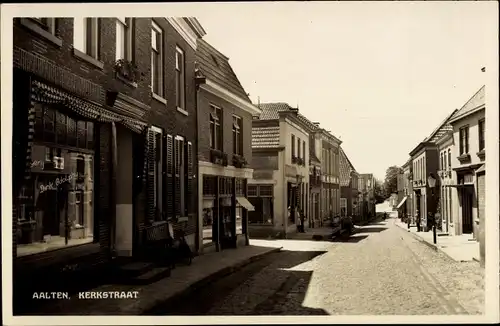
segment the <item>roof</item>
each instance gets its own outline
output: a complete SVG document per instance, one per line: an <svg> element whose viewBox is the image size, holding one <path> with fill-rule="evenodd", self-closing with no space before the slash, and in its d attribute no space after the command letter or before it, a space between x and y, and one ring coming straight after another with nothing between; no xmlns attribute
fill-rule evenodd
<svg viewBox="0 0 500 326"><path fill-rule="evenodd" d="M343 150L341 146L340 149L340 159L339 157L340 163L339 169L340 177L340 186L344 186L345 187L349 186L350 182L351 174L352 172L356 172L352 164Z"/></svg>
<svg viewBox="0 0 500 326"><path fill-rule="evenodd" d="M287 111L294 108L290 107L287 103L281 102L277 102L279 103L262 103L257 106L262 110L262 112L259 116L260 121L261 120L275 120L279 119L279 112L282 112Z"/></svg>
<svg viewBox="0 0 500 326"><path fill-rule="evenodd" d="M449 123L452 118L456 114L458 110L455 109L452 113L447 116L439 125L425 140L425 141L434 142L442 136L448 132L453 130L453 128L450 123Z"/></svg>
<svg viewBox="0 0 500 326"><path fill-rule="evenodd" d="M462 118L476 111L476 109L482 108L483 105L485 105L485 86L483 85L458 111L453 117L451 120L453 122Z"/></svg>
<svg viewBox="0 0 500 326"><path fill-rule="evenodd" d="M288 104L284 102L277 102L275 103L262 103L257 105L262 111L259 117L260 120L274 120L279 119L279 112L283 112L295 109ZM297 116L299 120L303 123L310 129L314 131L318 129L318 126L311 121L299 112Z"/></svg>
<svg viewBox="0 0 500 326"><path fill-rule="evenodd" d="M252 127L252 148L278 148L280 144L280 131L279 126L268 126L266 127Z"/></svg>
<svg viewBox="0 0 500 326"><path fill-rule="evenodd" d="M350 182L350 167L346 156L344 152L341 150L341 154L339 159L340 163L339 170L340 177L339 180L340 186L346 187L349 186Z"/></svg>
<svg viewBox="0 0 500 326"><path fill-rule="evenodd" d="M203 75L208 79L223 87L232 93L251 103L251 101L229 63L229 59L203 39L198 39L197 43L196 58L198 65L198 67Z"/></svg>

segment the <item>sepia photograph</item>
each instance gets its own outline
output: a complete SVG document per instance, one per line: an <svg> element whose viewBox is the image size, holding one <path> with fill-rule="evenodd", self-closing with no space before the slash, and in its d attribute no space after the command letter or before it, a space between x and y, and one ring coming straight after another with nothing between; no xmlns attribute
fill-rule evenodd
<svg viewBox="0 0 500 326"><path fill-rule="evenodd" d="M321 322L339 322L341 316L402 316L467 317L499 319L499 269L498 121L498 2L491 1L356 1L168 4L2 4L2 251L4 313L12 324L56 324L48 316L141 316L145 318L176 317L175 324L189 324L200 317L229 318L225 323L245 323L255 316L332 317ZM98 320L65 319L65 325L88 325ZM102 319L101 324L133 323L131 319Z"/></svg>

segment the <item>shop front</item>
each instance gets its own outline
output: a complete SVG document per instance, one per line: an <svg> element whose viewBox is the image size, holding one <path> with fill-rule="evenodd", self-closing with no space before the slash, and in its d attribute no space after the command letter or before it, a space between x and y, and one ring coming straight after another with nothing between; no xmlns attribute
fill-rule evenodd
<svg viewBox="0 0 500 326"><path fill-rule="evenodd" d="M111 258L115 242L115 217L116 208L114 167L116 151L116 123L139 136L145 124L136 120L113 112L94 102L83 99L21 70L14 69L13 133L13 230L14 292L18 294L17 299L23 301L23 295L36 290L50 289L57 290L56 284L69 287L65 280L68 275L77 275ZM82 284L88 281L80 279Z"/></svg>
<svg viewBox="0 0 500 326"><path fill-rule="evenodd" d="M247 198L247 180L243 178L215 175L211 175L203 174L201 179L202 183L201 210L202 208L201 234L203 246L202 252L219 251L244 245L248 245L248 212L256 210Z"/></svg>

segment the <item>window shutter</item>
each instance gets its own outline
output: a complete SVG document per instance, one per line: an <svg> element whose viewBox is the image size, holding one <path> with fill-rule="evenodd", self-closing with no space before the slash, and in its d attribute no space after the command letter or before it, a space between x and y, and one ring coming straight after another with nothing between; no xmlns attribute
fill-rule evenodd
<svg viewBox="0 0 500 326"><path fill-rule="evenodd" d="M155 177L154 172L155 163L156 158L155 141L156 140L154 131L148 129L148 140L147 144L148 148L147 153L147 181L146 179L147 187L147 216L149 221L154 221L155 217L154 188L155 183L154 182Z"/></svg>
<svg viewBox="0 0 500 326"><path fill-rule="evenodd" d="M166 151L165 149L166 157L166 187L165 185L166 193L166 208L168 217L172 217L174 214L174 187L173 189L174 183L174 152L173 154L174 149L173 136L168 134L166 137Z"/></svg>
<svg viewBox="0 0 500 326"><path fill-rule="evenodd" d="M186 182L187 186L186 196L187 204L187 211L188 215L194 213L196 205L194 199L198 196L195 196L194 191L195 188L194 183L195 179L194 178L193 153L193 149L192 142L186 142L187 162L187 178Z"/></svg>
<svg viewBox="0 0 500 326"><path fill-rule="evenodd" d="M180 152L180 146L181 142L179 139L175 139L175 144L174 157L175 167L174 174L175 172L174 185L175 192L174 194L175 206L174 204L175 210L175 216L180 218L181 214L181 210L180 203L181 205L180 178L180 164L179 166L180 158L179 156Z"/></svg>

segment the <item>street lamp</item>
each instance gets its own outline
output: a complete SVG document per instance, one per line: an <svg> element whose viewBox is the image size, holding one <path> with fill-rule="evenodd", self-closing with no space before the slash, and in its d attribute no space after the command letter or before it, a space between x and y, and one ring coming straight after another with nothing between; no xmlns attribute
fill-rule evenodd
<svg viewBox="0 0 500 326"><path fill-rule="evenodd" d="M436 184L436 177L435 179L433 173L430 173L430 174L427 181L428 181L428 184L431 189L431 195L433 199L433 226L432 224L433 232L433 243L435 244L437 243L436 224L435 212L436 208L436 202L434 188Z"/></svg>

